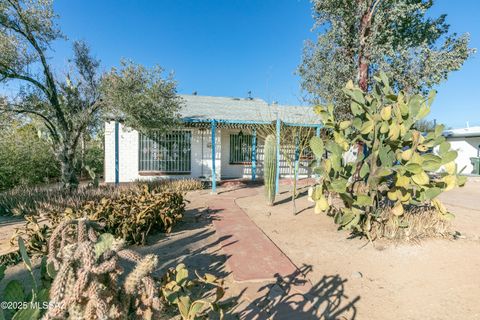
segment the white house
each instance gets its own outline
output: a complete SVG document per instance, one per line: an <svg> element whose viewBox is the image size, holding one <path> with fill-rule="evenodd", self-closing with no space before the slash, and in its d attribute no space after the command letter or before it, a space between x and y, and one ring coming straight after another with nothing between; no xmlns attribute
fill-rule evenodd
<svg viewBox="0 0 480 320"><path fill-rule="evenodd" d="M452 148L458 152L458 156L456 160L457 166L459 170L465 167L463 173L468 174L472 173L473 167L471 162L471 158L475 157L479 157L480 149L480 126L476 126L474 127L462 128L458 129L446 130L443 134L450 143Z"/></svg>
<svg viewBox="0 0 480 320"><path fill-rule="evenodd" d="M148 137L131 128L124 127L121 122L113 121L105 122L105 182L110 183L129 182L143 179L192 177L210 179L214 190L217 180L235 178L250 178L254 180L263 175L263 140L257 132L258 125L269 125L279 130L281 126L298 126L311 128L313 134L320 134L320 120L310 107L271 105L260 99L246 99L190 95L182 95L184 105L181 111L182 125L176 129L164 134L159 133ZM281 155L277 164L279 175L286 175L290 173L286 162ZM307 159L297 159L305 164L299 172L304 176L311 174L306 165ZM295 146L290 150L295 153Z"/></svg>

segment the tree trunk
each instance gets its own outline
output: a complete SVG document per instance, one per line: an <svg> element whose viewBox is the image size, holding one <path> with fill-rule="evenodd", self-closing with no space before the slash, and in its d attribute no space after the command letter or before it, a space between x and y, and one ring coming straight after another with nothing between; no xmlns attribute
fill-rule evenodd
<svg viewBox="0 0 480 320"><path fill-rule="evenodd" d="M74 149L67 145L66 145L61 148L62 152L59 156L60 163L61 169L61 182L63 187L69 191L73 191L77 189L79 183L76 170L75 151Z"/></svg>
<svg viewBox="0 0 480 320"><path fill-rule="evenodd" d="M360 44L358 56L358 85L364 92L368 92L369 74L369 61L368 54L366 49L366 45L367 39L370 35L371 19L371 12L367 9L363 14L361 18L360 24L359 37Z"/></svg>

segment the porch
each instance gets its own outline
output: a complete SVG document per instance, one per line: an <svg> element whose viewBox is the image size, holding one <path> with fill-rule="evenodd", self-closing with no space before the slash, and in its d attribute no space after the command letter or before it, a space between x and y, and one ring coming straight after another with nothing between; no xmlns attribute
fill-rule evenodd
<svg viewBox="0 0 480 320"><path fill-rule="evenodd" d="M312 174L307 164L313 160L312 155L305 156L305 150L300 150L297 139L284 141L287 129L306 128L309 130L297 133L306 136L320 135L320 127L318 118L309 107L269 105L262 100L243 100L231 98L191 96L184 96L186 107L182 113L181 126L165 133L150 133L146 135L125 126L119 121L110 121L105 123L105 181L116 184L130 181L167 178L198 178L210 181L212 192L216 192L218 182L225 179L248 179L255 181L263 177L263 141L267 133L277 136L276 188L278 192L279 178L292 176L292 161L300 177L308 177Z"/></svg>

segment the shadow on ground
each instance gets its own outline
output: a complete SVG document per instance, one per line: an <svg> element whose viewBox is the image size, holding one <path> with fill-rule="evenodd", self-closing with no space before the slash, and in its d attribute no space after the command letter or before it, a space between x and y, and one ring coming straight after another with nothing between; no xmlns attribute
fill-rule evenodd
<svg viewBox="0 0 480 320"><path fill-rule="evenodd" d="M341 278L337 275L325 276L317 283L312 285L306 278L312 267L304 266L294 273L285 277L276 274L276 283L234 283L225 263L230 257L222 252L221 248L229 245L228 240L230 236L218 238L211 223L217 212L200 206L189 209L185 214L185 219L175 227L173 232L169 235L158 233L150 237L146 246L132 247L138 252L144 254L154 253L159 256L159 265L155 273L159 276L163 275L169 268L174 267L179 263L184 263L194 276L194 269L200 275L207 273L226 279L227 296L223 299L223 304L226 308L226 319L244 319L248 320L259 319L345 319L354 320L356 316L356 302L361 298L357 297L351 299L346 295L344 285L347 280ZM27 275L23 266L19 265L8 273L7 279L21 279L25 281ZM236 189L225 192L234 192Z"/></svg>
<svg viewBox="0 0 480 320"><path fill-rule="evenodd" d="M356 303L360 300L359 296L352 298L346 295L344 284L348 281L337 275L325 276L317 283L312 285L304 278L313 268L310 266L305 265L295 273L283 278L276 274L277 283L265 285L259 288L257 294L259 296L244 307L240 306L236 311L239 317L246 320L261 319L344 319L355 320L357 312Z"/></svg>

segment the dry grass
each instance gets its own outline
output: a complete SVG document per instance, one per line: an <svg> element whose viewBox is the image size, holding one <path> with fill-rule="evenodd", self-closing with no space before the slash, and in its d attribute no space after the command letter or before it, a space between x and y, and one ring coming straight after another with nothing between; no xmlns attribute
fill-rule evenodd
<svg viewBox="0 0 480 320"><path fill-rule="evenodd" d="M403 241L415 241L427 238L442 238L451 237L452 233L451 222L442 218L438 212L434 208L428 207L413 207L409 210L406 210L404 214L400 217L395 216L389 209L385 210L377 220L373 223L370 232L371 238L385 238L390 240Z"/></svg>
<svg viewBox="0 0 480 320"><path fill-rule="evenodd" d="M105 197L112 198L118 197L121 191L138 188L142 184L147 184L151 187L164 191L170 190L171 191L184 192L203 188L201 181L194 179L179 179L177 180L159 180L147 182L139 182L128 184L123 184L117 187L110 185L102 185L97 188L86 186L80 186L76 191L72 193L58 186L25 187L21 187L0 193L0 215L24 215L28 214L43 215L52 212L60 212L68 208L76 209L82 206L86 201L98 201Z"/></svg>

